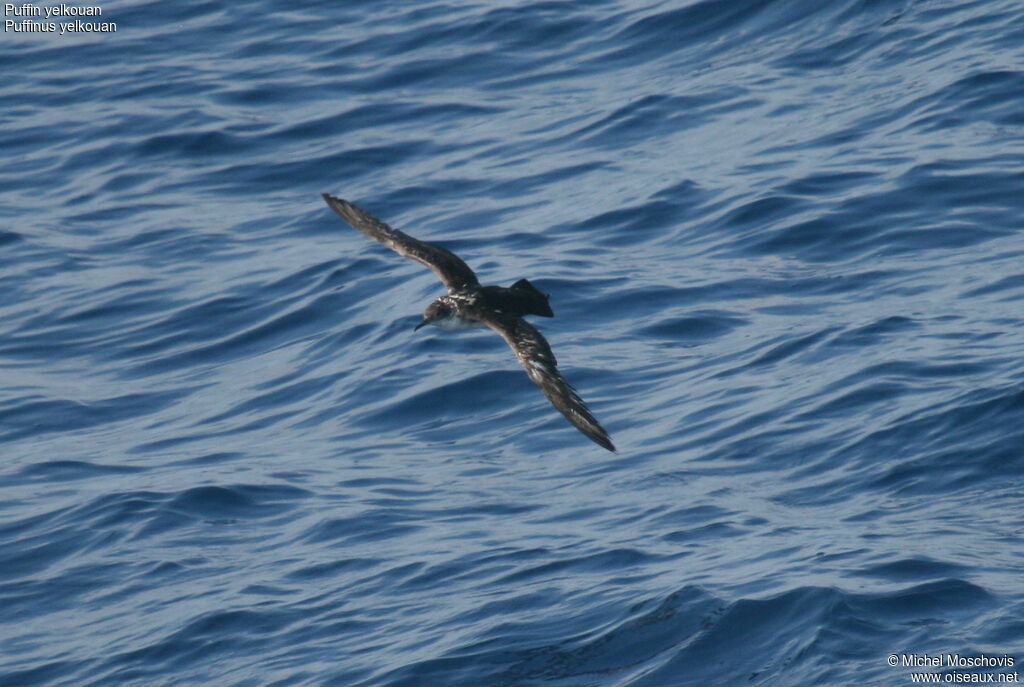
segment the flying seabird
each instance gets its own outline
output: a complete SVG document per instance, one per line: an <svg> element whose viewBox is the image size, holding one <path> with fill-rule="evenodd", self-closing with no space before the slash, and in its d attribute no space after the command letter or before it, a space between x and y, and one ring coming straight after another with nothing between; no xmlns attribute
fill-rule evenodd
<svg viewBox="0 0 1024 687"><path fill-rule="evenodd" d="M523 318L526 314L553 318L553 313L548 303L549 295L541 292L526 279L521 279L509 287L481 286L473 270L460 258L445 248L419 240L387 225L352 203L325 193L323 197L329 206L352 227L403 256L413 259L431 269L447 288L448 294L437 298L426 308L423 319L414 329L430 324L449 330L472 328L490 328L500 335L509 345L531 380L544 394L554 407L586 436L609 451L616 450L610 438L576 392L565 380L557 368L557 363L549 345L540 332Z"/></svg>

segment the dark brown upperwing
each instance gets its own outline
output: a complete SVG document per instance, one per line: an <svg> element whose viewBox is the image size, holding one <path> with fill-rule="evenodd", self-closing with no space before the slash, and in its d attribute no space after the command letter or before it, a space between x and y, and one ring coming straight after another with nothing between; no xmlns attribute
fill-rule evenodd
<svg viewBox="0 0 1024 687"><path fill-rule="evenodd" d="M510 346L529 377L541 390L554 407L584 434L593 441L612 452L616 450L608 435L573 388L565 380L557 369L557 361L546 340L538 330L522 318L491 313L482 315L479 320L498 333Z"/></svg>
<svg viewBox="0 0 1024 687"><path fill-rule="evenodd" d="M325 193L322 197L332 209L356 230L388 247L400 255L413 259L431 269L451 292L470 286L478 286L479 282L472 269L456 255L444 248L427 242L421 241L382 222L352 203Z"/></svg>

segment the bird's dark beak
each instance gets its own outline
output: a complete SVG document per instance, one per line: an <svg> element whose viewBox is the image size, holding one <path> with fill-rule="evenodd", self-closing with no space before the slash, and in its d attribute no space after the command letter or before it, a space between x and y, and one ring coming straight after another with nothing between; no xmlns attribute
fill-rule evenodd
<svg viewBox="0 0 1024 687"><path fill-rule="evenodd" d="M414 331L415 332L426 325L430 323L429 322L425 317L422 321L415 326Z"/></svg>

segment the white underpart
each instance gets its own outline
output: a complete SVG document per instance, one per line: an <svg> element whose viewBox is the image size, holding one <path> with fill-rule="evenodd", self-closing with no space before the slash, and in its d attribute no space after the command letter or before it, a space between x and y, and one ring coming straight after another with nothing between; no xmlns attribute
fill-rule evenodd
<svg viewBox="0 0 1024 687"><path fill-rule="evenodd" d="M449 331L458 331L476 328L487 328L482 322L455 317L448 318L435 320L432 323L444 330Z"/></svg>

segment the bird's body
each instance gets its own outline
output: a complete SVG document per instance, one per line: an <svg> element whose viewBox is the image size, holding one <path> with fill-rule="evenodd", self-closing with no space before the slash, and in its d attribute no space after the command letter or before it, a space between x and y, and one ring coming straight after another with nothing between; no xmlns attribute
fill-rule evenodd
<svg viewBox="0 0 1024 687"><path fill-rule="evenodd" d="M521 279L510 287L481 286L475 274L459 257L442 247L418 240L381 222L353 204L327 194L322 195L331 208L355 229L406 257L416 260L433 270L448 289L448 294L435 299L426 309L423 320L416 328L431 324L449 331L477 328L490 328L507 341L529 377L541 390L556 409L589 438L610 451L616 451L608 435L575 391L559 373L554 355L541 333L523 318L527 315L554 317L547 296L526 279Z"/></svg>

